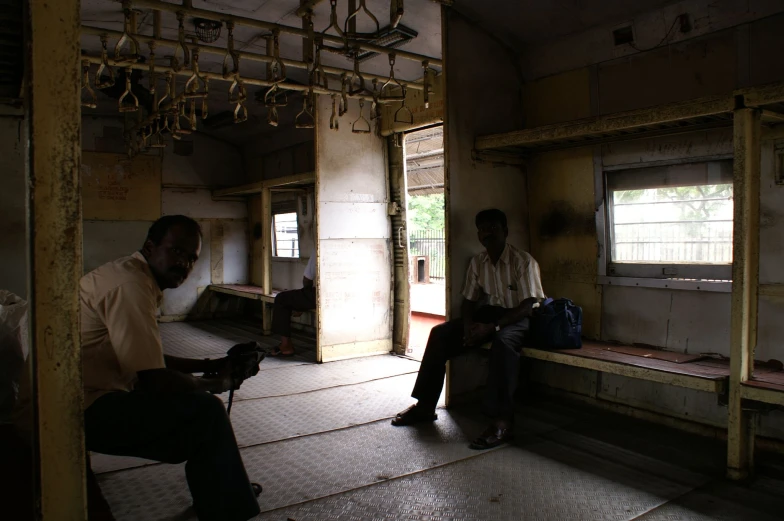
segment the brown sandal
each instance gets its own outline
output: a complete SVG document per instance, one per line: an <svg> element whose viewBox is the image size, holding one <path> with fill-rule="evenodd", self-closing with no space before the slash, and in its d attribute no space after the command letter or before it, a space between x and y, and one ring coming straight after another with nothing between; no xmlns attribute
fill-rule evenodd
<svg viewBox="0 0 784 521"><path fill-rule="evenodd" d="M395 418L391 422L393 426L408 426L420 423L434 422L437 418L437 415L434 410L426 409L416 404L397 414Z"/></svg>
<svg viewBox="0 0 784 521"><path fill-rule="evenodd" d="M271 351L267 352L267 356L274 357L293 357L295 354L295 352L285 353L281 351L277 346L276 348L275 348Z"/></svg>

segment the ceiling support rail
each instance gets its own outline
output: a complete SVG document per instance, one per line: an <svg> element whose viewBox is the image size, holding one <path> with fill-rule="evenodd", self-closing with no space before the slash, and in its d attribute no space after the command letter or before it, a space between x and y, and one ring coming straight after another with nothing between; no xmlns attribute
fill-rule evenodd
<svg viewBox="0 0 784 521"><path fill-rule="evenodd" d="M312 87L305 85L287 82L276 82L253 78L243 77L242 80L245 84L266 87L271 87L276 84L281 89L291 91L297 91L306 93L310 90L317 94L340 94L340 91L330 90L319 87ZM156 66L156 71L163 72L171 72L180 76L192 77L193 72L189 69L182 69L176 72L172 67L160 66ZM222 74L202 71L199 72L200 76L209 80L232 82L233 78L224 78ZM149 71L149 65L140 63L135 63L128 65L124 65L124 68L128 68L145 71ZM93 64L100 64L102 60L100 56L96 56L82 55L81 59L86 60ZM347 94L347 96L356 99L365 98L359 94L353 95Z"/></svg>
<svg viewBox="0 0 784 521"><path fill-rule="evenodd" d="M119 39L124 33L97 27L82 25L81 29L82 35L86 35L99 37L103 35ZM132 36L141 41L152 42L159 46L175 48L179 45L179 41L139 34L133 34ZM275 60L273 56L242 51L234 51L239 58L244 61L253 61L265 63L271 63ZM227 55L227 49L223 47L212 46L199 43L199 53L217 55L223 57ZM287 67L308 70L312 65L304 61L281 58L280 61ZM346 73L350 75L354 70L322 65L324 72L336 76L338 81L341 74ZM400 80L401 83L412 89L423 90L423 83L404 81ZM364 77L371 80L376 79L380 81L385 81L389 78L386 76L363 73ZM242 78L246 83L248 79ZM110 59L110 64L114 61Z"/></svg>
<svg viewBox="0 0 784 521"><path fill-rule="evenodd" d="M282 33L286 33L305 38L309 37L308 31L300 28L233 15L164 2L159 0L133 0L132 5L137 8L142 8L158 10L174 13L180 12L200 18L224 22L231 21L238 25L242 25L268 31L278 30ZM345 40L340 37L322 33L322 38L325 43L337 44L342 46L346 44L351 48L357 48L382 54L393 52L389 48L349 38ZM395 49L394 51L397 57L415 61L419 63L426 60L433 66L442 66L442 60L406 51Z"/></svg>

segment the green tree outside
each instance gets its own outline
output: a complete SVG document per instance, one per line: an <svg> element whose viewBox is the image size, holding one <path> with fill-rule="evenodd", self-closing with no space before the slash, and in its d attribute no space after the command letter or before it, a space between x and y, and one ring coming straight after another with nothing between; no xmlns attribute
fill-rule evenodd
<svg viewBox="0 0 784 521"><path fill-rule="evenodd" d="M428 231L443 231L445 227L445 203L444 194L428 194L430 195L413 196L408 199L408 224L409 232Z"/></svg>

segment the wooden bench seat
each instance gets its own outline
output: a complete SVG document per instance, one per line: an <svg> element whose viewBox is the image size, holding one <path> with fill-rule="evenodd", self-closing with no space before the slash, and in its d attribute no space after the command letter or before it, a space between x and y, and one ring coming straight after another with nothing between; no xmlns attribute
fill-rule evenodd
<svg viewBox="0 0 784 521"><path fill-rule="evenodd" d="M690 357L670 352L630 346L622 346L615 344L586 341L581 349L559 350L547 350L527 347L522 349L524 356L529 358L634 378L646 380L719 394L727 391L729 378L729 363L721 360L703 359L688 361ZM668 359L664 360L650 357L652 353Z"/></svg>
<svg viewBox="0 0 784 521"><path fill-rule="evenodd" d="M259 300L269 303L273 303L276 296L281 290L274 289L269 293L265 293L262 287L250 285L224 284L212 284L208 286L209 290L217 292L250 299Z"/></svg>
<svg viewBox="0 0 784 521"><path fill-rule="evenodd" d="M274 289L270 293L265 293L262 287L251 285L225 284L212 284L206 287L208 290L237 297L261 301L263 303L262 318L262 328L265 335L271 334L271 323L272 319L271 312L271 307L265 304L273 304L276 296L284 290ZM296 312L291 316L296 317L302 316L302 312Z"/></svg>
<svg viewBox="0 0 784 521"><path fill-rule="evenodd" d="M755 368L752 379L742 383L742 398L770 404L784 406L784 371L761 368Z"/></svg>

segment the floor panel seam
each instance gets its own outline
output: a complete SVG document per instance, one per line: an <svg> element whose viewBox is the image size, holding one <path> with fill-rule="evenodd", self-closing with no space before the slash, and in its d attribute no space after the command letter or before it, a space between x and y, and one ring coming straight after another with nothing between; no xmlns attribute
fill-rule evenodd
<svg viewBox="0 0 784 521"><path fill-rule="evenodd" d="M240 452L244 450L272 444L314 436L344 431L351 429L370 425L376 423L385 422L395 417L393 416L388 416L382 418L349 425L332 429L271 440L262 442L239 446ZM94 473L98 476L105 476L133 470L167 464L164 462L154 462L136 466ZM444 409L444 407L438 407L437 409Z"/></svg>
<svg viewBox="0 0 784 521"><path fill-rule="evenodd" d="M672 498L668 499L653 507L628 519L627 521L634 521L639 520L653 512L696 491L716 481L716 478L712 478L703 483L683 492Z"/></svg>
<svg viewBox="0 0 784 521"><path fill-rule="evenodd" d="M387 479L350 488L337 492L332 493L302 501L266 510L262 510L261 513L265 514L276 511L299 506L332 497L380 485L386 483L421 474L434 470L443 468L455 464L478 458L500 451L511 448L513 445L505 445L500 447L483 451L479 451L475 454L451 461L407 473Z"/></svg>
<svg viewBox="0 0 784 521"><path fill-rule="evenodd" d="M258 400L262 400L270 398L277 398L301 395L327 390L354 386L388 379L417 373L418 371L409 372L382 377L352 383L342 384L314 389L283 394L271 395L253 398L235 398L233 403L248 402Z"/></svg>

